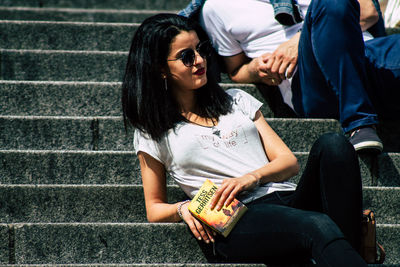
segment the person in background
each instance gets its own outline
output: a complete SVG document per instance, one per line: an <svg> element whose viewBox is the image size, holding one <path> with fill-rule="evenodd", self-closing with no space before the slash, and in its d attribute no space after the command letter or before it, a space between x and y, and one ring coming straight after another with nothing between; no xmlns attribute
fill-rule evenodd
<svg viewBox="0 0 400 267"><path fill-rule="evenodd" d="M391 28L400 27L400 1L398 0L384 0L385 6L384 19L384 23L385 27Z"/></svg>
<svg viewBox="0 0 400 267"><path fill-rule="evenodd" d="M258 83L279 87L284 102L295 111L297 116L311 118L334 118L339 120L344 131L357 151L382 151L383 145L376 132L376 126L380 119L388 119L399 118L400 108L396 101L400 96L400 34L372 39L370 35L364 43L363 33L379 20L379 14L371 0L360 0L330 1L320 0L316 1L300 0L292 6L292 10L298 10L298 14L305 14L303 22L294 21L293 25L283 25L277 19L277 10L285 0L244 0L240 1L220 0L207 0L202 5L199 15L200 23L207 32L218 54L222 56L227 73L234 82L243 83Z"/></svg>
<svg viewBox="0 0 400 267"><path fill-rule="evenodd" d="M210 69L214 63L208 58L211 48L209 41L200 26L187 18L172 14L159 14L146 19L137 30L132 41L122 87L122 108L125 125L131 125L134 129L134 147L140 163L147 217L150 222L178 222L182 220L188 225L195 238L214 245L217 256L228 262L296 263L313 261L319 266L367 266L358 253L361 237L361 211L362 201L361 178L357 156L352 146L344 136L336 133L322 135L312 147L307 164L297 186L287 180L300 172L296 157L268 124L260 111L262 103L242 90L233 88L226 91L221 88ZM209 208L220 210L236 197L248 206L248 210L239 221L227 238L217 235L190 214L187 206L207 178L219 186ZM186 194L189 200L174 203L167 202L167 172Z"/></svg>

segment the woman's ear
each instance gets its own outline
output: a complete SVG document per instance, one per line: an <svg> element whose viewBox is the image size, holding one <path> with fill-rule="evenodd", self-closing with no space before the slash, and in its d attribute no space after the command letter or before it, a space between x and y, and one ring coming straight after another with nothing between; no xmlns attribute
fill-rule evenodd
<svg viewBox="0 0 400 267"><path fill-rule="evenodd" d="M165 67L162 67L160 68L161 72L161 77L162 79L166 79L167 77L167 69L166 71Z"/></svg>

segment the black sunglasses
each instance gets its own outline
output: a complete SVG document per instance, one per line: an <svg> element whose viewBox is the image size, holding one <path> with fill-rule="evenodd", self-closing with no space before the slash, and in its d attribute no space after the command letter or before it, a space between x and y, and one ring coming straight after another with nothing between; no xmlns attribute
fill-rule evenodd
<svg viewBox="0 0 400 267"><path fill-rule="evenodd" d="M195 51L192 49L186 49L181 52L181 54L178 58L174 59L167 59L167 61L172 61L181 60L184 65L188 67L192 67L195 63L195 57L196 59ZM205 59L210 56L212 51L212 47L210 41L204 41L197 45L196 50L203 59Z"/></svg>

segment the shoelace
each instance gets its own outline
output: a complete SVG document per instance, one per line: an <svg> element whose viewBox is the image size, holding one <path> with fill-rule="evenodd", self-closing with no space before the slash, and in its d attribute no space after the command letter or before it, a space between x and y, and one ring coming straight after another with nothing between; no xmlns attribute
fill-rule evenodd
<svg viewBox="0 0 400 267"><path fill-rule="evenodd" d="M350 137L352 137L363 128L359 128L355 130L350 134ZM373 124L372 126L368 126L366 127L370 127L375 130L376 130L376 128Z"/></svg>
<svg viewBox="0 0 400 267"><path fill-rule="evenodd" d="M350 137L353 137L356 133L360 131L362 129L358 128L360 129L355 130L351 133Z"/></svg>

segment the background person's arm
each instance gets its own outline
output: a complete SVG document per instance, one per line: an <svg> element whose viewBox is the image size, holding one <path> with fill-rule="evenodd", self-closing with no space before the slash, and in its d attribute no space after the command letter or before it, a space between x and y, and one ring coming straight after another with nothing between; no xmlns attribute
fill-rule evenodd
<svg viewBox="0 0 400 267"><path fill-rule="evenodd" d="M266 65L265 61L269 58L271 54L267 53L259 57L252 59L248 57L242 52L236 55L227 57L223 57L226 69L228 74L232 81L239 83L264 83L268 85L278 85L282 81L278 75L273 75L266 70Z"/></svg>
<svg viewBox="0 0 400 267"><path fill-rule="evenodd" d="M240 83L263 83L269 85L279 85L282 81L284 79L292 77L292 76L297 64L298 52L298 46L300 35L300 33L296 33L291 39L283 43L272 53L266 53L257 58L251 59L246 56L243 52L233 56L227 57L223 57L226 69L230 78L235 82Z"/></svg>
<svg viewBox="0 0 400 267"><path fill-rule="evenodd" d="M362 31L365 31L376 23L378 22L379 16L378 12L372 0L358 0L360 5L360 24Z"/></svg>
<svg viewBox="0 0 400 267"><path fill-rule="evenodd" d="M281 83L281 81L287 78L291 78L297 65L298 53L298 46L301 32L299 32L290 39L282 44L271 54L265 54L259 57L252 59L248 58L243 52L234 56L224 57L224 60L227 71L232 81L239 83L264 83L268 85L277 85ZM372 0L358 0L360 5L360 25L363 32L376 23L379 19L379 15Z"/></svg>

